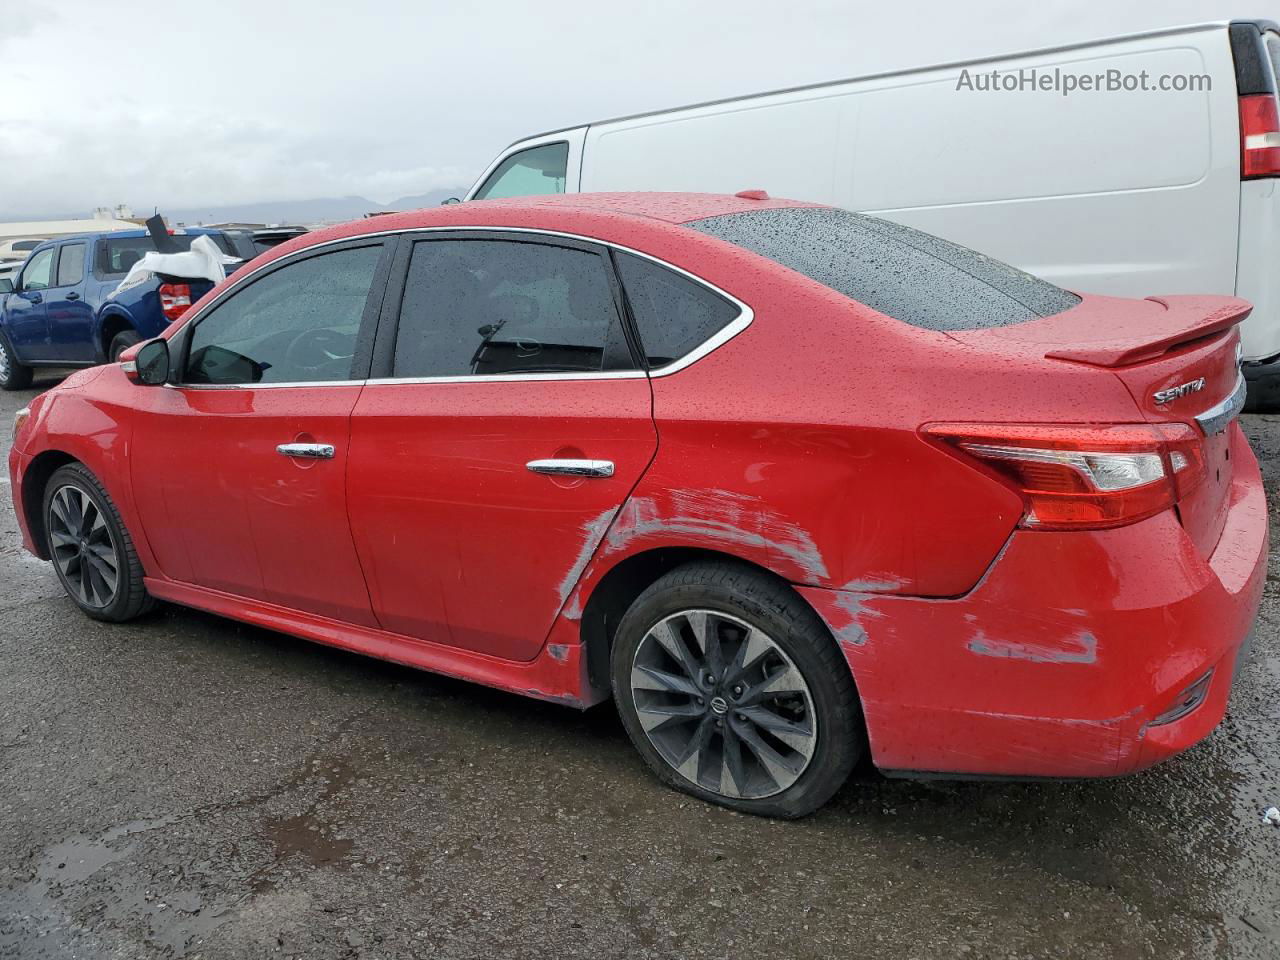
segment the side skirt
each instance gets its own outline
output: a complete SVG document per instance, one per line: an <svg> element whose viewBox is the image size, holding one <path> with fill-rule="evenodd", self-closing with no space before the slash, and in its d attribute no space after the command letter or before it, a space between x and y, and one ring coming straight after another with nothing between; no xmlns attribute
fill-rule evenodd
<svg viewBox="0 0 1280 960"><path fill-rule="evenodd" d="M218 614L236 620L365 655L539 699L584 709L600 699L594 696L583 697L583 692L591 690L586 680L586 666L581 644L548 645L531 661L511 661L468 650L326 618L265 602L169 580L149 577L143 580L147 591L156 598Z"/></svg>

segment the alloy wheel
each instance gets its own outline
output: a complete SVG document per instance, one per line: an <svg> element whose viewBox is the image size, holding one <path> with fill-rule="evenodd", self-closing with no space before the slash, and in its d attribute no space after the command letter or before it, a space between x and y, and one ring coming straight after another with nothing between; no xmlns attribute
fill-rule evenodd
<svg viewBox="0 0 1280 960"><path fill-rule="evenodd" d="M812 695L800 671L776 642L759 629L735 617L705 608L674 613L652 626L638 645L631 669L631 692L638 718L652 746L679 775L703 789L731 798L756 799L778 794L794 784L808 766L817 744L818 733Z"/></svg>
<svg viewBox="0 0 1280 960"><path fill-rule="evenodd" d="M48 522L53 558L66 588L84 604L96 608L106 608L116 596L120 580L120 558L115 540L101 510L85 492L76 486L64 485L58 489L50 500Z"/></svg>

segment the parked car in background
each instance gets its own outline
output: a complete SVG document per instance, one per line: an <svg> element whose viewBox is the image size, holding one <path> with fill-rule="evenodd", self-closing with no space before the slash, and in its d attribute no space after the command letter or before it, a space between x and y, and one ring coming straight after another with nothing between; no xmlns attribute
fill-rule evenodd
<svg viewBox="0 0 1280 960"><path fill-rule="evenodd" d="M157 334L214 285L211 281L185 278L159 279L132 288L118 300L108 299L132 266L147 253L156 251L155 241L146 229L89 234L61 238L36 246L12 282L0 282L0 389L21 389L30 383L33 368L41 366L70 367L92 365L116 358L126 347ZM173 232L169 240L175 249L188 249L196 236L207 235L228 255L235 255L220 231L192 229Z"/></svg>
<svg viewBox="0 0 1280 960"><path fill-rule="evenodd" d="M796 817L817 808L838 789L864 749L888 772L1101 777L1137 770L1187 749L1219 724L1260 601L1269 544L1265 496L1257 462L1235 418L1245 398L1236 355L1247 302L1223 296L1082 297L925 233L838 209L765 199L666 193L483 202L380 217L321 231L240 271L165 333L91 376L79 372L19 413L8 468L25 547L53 564L70 597L91 617L124 622L164 599L380 657L581 708L613 697L635 747L666 784L746 812Z"/></svg>
<svg viewBox="0 0 1280 960"><path fill-rule="evenodd" d="M0 262L0 287L7 280L11 285L22 268L23 261L18 260Z"/></svg>
<svg viewBox="0 0 1280 960"><path fill-rule="evenodd" d="M737 191L748 187L865 212L918 228L990 254L1071 290L1140 297L1155 293L1235 294L1254 303L1254 312L1241 328L1250 399L1255 406L1280 404L1280 197L1280 121L1276 100L1280 34L1271 20L1244 20L1190 26L969 62L921 68L602 121L524 138L501 152L475 184L467 199L580 191L651 190ZM994 70L1010 80L1032 70L1043 81L1112 75L1136 83L1146 73L1147 90L976 90ZM1157 90L1161 82L1184 89Z"/></svg>
<svg viewBox="0 0 1280 960"><path fill-rule="evenodd" d="M21 262L39 245L46 242L47 238L19 238L0 241L0 262Z"/></svg>
<svg viewBox="0 0 1280 960"><path fill-rule="evenodd" d="M309 232L303 227L284 226L251 229L245 228L223 228L223 232L234 251L235 255L245 260L250 260L279 244Z"/></svg>

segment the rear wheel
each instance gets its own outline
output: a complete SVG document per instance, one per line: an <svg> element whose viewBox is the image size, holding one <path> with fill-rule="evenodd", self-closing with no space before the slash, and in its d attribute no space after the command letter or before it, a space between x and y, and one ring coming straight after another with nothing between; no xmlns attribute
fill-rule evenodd
<svg viewBox="0 0 1280 960"><path fill-rule="evenodd" d="M804 816L824 804L843 784L861 753L860 712L850 669L819 617L784 583L745 566L724 562L699 562L671 571L643 592L621 620L611 656L613 689L621 718L636 748L663 782L701 798L748 813L785 817Z"/></svg>
<svg viewBox="0 0 1280 960"><path fill-rule="evenodd" d="M108 351L108 357L111 362L116 362L123 351L140 342L141 338L135 330L125 330L115 335L111 340Z"/></svg>
<svg viewBox="0 0 1280 960"><path fill-rule="evenodd" d="M142 568L129 535L112 500L93 474L79 463L64 466L55 471L46 486L43 507L49 554L62 584L70 597L91 618L114 622L130 620L151 609L156 602L144 590Z"/></svg>
<svg viewBox="0 0 1280 960"><path fill-rule="evenodd" d="M0 332L0 389L12 391L26 389L32 383L32 369L28 366L19 363L7 338L4 334Z"/></svg>

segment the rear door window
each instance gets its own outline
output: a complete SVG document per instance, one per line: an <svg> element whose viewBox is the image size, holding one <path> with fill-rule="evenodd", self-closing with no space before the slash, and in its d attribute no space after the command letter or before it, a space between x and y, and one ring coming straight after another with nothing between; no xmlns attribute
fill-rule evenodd
<svg viewBox="0 0 1280 960"><path fill-rule="evenodd" d="M1002 262L937 237L884 220L827 207L795 207L737 213L690 222L686 226L753 251L895 319L931 330L962 330L1004 326L1062 312L1078 304L1080 297Z"/></svg>
<svg viewBox="0 0 1280 960"><path fill-rule="evenodd" d="M83 279L84 272L85 244L81 243L65 245L61 247L57 269L57 286L61 287L78 285Z"/></svg>
<svg viewBox="0 0 1280 960"><path fill-rule="evenodd" d="M526 374L578 374L633 369L635 365L626 341L605 258L594 250L536 242L480 239L443 239L416 242L411 258L400 312L392 375L413 378L460 377Z"/></svg>
<svg viewBox="0 0 1280 960"><path fill-rule="evenodd" d="M621 252L616 254L615 261L649 366L658 370L688 355L729 324L741 314L740 308L702 285L675 271L642 257Z"/></svg>
<svg viewBox="0 0 1280 960"><path fill-rule="evenodd" d="M504 160L476 193L472 199L496 198L563 193L565 189L569 145L566 141L536 146L509 156Z"/></svg>

